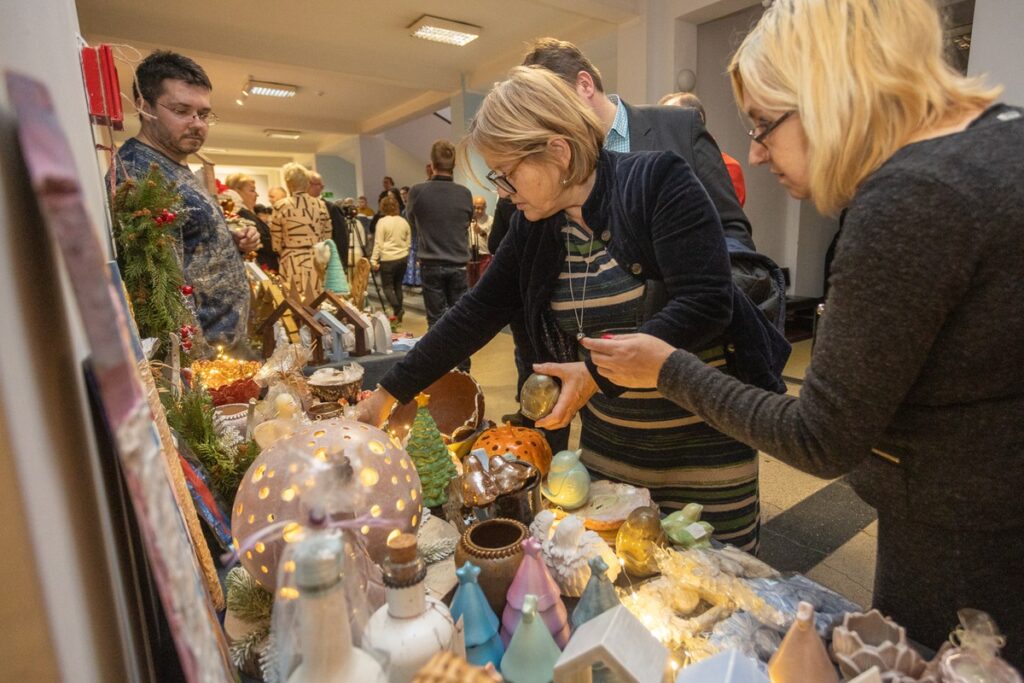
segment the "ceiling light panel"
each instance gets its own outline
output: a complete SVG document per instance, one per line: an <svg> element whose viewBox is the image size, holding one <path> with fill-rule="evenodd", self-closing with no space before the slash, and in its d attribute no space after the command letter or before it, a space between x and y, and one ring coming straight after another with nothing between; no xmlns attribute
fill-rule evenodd
<svg viewBox="0 0 1024 683"><path fill-rule="evenodd" d="M295 140L301 138L301 132L293 130L271 129L265 129L264 132L267 137L278 139L284 139Z"/></svg>
<svg viewBox="0 0 1024 683"><path fill-rule="evenodd" d="M297 94L298 86L289 84L270 82L258 81L250 79L243 90L246 94L272 97L287 98L293 97Z"/></svg>
<svg viewBox="0 0 1024 683"><path fill-rule="evenodd" d="M481 31L481 27L465 23L427 15L423 15L415 22L408 27L412 36L423 39L463 47L479 37Z"/></svg>

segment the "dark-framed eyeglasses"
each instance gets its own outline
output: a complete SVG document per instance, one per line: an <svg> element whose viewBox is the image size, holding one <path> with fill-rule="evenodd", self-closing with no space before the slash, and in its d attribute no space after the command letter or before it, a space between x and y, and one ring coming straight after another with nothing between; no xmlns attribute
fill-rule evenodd
<svg viewBox="0 0 1024 683"><path fill-rule="evenodd" d="M169 106L158 102L157 104L171 112L174 116L180 120L190 120L194 118L203 123L209 126L213 126L218 122L219 118L213 111L194 111L190 108L182 105L174 106Z"/></svg>
<svg viewBox="0 0 1024 683"><path fill-rule="evenodd" d="M761 124L757 124L752 128L747 131L747 135L755 142L764 145L764 141L774 130L788 119L796 111L788 111L777 118L773 121Z"/></svg>
<svg viewBox="0 0 1024 683"><path fill-rule="evenodd" d="M517 190L510 180L507 173L498 174L494 170L490 170L485 177L495 188L509 194L516 194Z"/></svg>

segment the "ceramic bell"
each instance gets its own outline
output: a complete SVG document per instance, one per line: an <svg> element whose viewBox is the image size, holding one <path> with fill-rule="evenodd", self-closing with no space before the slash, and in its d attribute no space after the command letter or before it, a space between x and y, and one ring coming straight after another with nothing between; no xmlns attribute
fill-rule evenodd
<svg viewBox="0 0 1024 683"><path fill-rule="evenodd" d="M520 412L529 419L536 421L550 414L556 404L560 394L560 384L556 379L546 375L534 373L528 377L520 391Z"/></svg>
<svg viewBox="0 0 1024 683"><path fill-rule="evenodd" d="M489 462L490 466L489 473L497 487L499 495L514 493L523 487L530 475L529 468L516 466L512 464L502 456L492 456Z"/></svg>
<svg viewBox="0 0 1024 683"><path fill-rule="evenodd" d="M552 680L555 665L561 655L561 650L544 624L538 616L537 608L538 602L537 596L528 593L524 598L522 618L501 661L501 672L505 680L511 683L547 683Z"/></svg>
<svg viewBox="0 0 1024 683"><path fill-rule="evenodd" d="M571 616L571 624L574 632L584 623L621 603L612 582L607 574L609 566L602 557L598 556L589 559L590 577L584 590Z"/></svg>
<svg viewBox="0 0 1024 683"><path fill-rule="evenodd" d="M468 561L455 571L459 581L459 586L453 598L450 608L451 617L456 623L462 619L467 662L479 666L484 666L489 663L499 667L505 648L499 633L499 622L477 582L481 569Z"/></svg>
<svg viewBox="0 0 1024 683"><path fill-rule="evenodd" d="M550 574L541 555L541 547L537 539L531 537L522 542L524 556L507 593L507 602L503 611L501 634L504 643L509 643L521 620L527 594L536 596L536 607L541 620L553 636L559 647L563 647L567 644L570 632L567 611L560 597L559 587Z"/></svg>
<svg viewBox="0 0 1024 683"><path fill-rule="evenodd" d="M462 478L462 496L464 505L475 507L484 507L495 501L500 492L498 485L475 453L471 453L463 462L464 470Z"/></svg>
<svg viewBox="0 0 1024 683"><path fill-rule="evenodd" d="M587 502L590 489L590 476L585 466L580 462L581 450L572 451L563 450L553 457L549 471L541 490L542 494L555 505L570 510L578 508Z"/></svg>
<svg viewBox="0 0 1024 683"><path fill-rule="evenodd" d="M623 560L625 569L631 574L641 578L653 575L659 572L654 550L666 544L667 540L661 526L659 510L654 506L644 506L632 511L617 532L616 541L616 555Z"/></svg>

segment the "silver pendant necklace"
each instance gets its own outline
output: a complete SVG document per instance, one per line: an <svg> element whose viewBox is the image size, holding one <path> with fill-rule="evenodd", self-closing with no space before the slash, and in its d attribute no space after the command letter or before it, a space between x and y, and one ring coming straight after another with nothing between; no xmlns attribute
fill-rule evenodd
<svg viewBox="0 0 1024 683"><path fill-rule="evenodd" d="M577 306L572 284L573 282L571 263L569 256L570 243L568 233L565 234L567 254L566 264L569 276L568 280L570 295L573 306L573 313L578 329L576 336L577 341L582 340L585 336L583 324L585 312L584 306L586 298L586 291L589 278L590 262L596 240L593 234L591 235L590 246L586 259L584 263L585 267L581 299L578 308Z"/></svg>

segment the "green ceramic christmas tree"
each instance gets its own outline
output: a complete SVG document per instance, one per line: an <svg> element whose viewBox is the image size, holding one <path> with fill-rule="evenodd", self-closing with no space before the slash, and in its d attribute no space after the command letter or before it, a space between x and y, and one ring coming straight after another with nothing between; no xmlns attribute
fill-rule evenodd
<svg viewBox="0 0 1024 683"><path fill-rule="evenodd" d="M421 393L416 398L418 407L406 447L407 452L414 462L421 482L424 505L432 507L444 504L447 500L447 491L450 480L457 475L455 465L439 431L435 421L427 409L429 396Z"/></svg>

